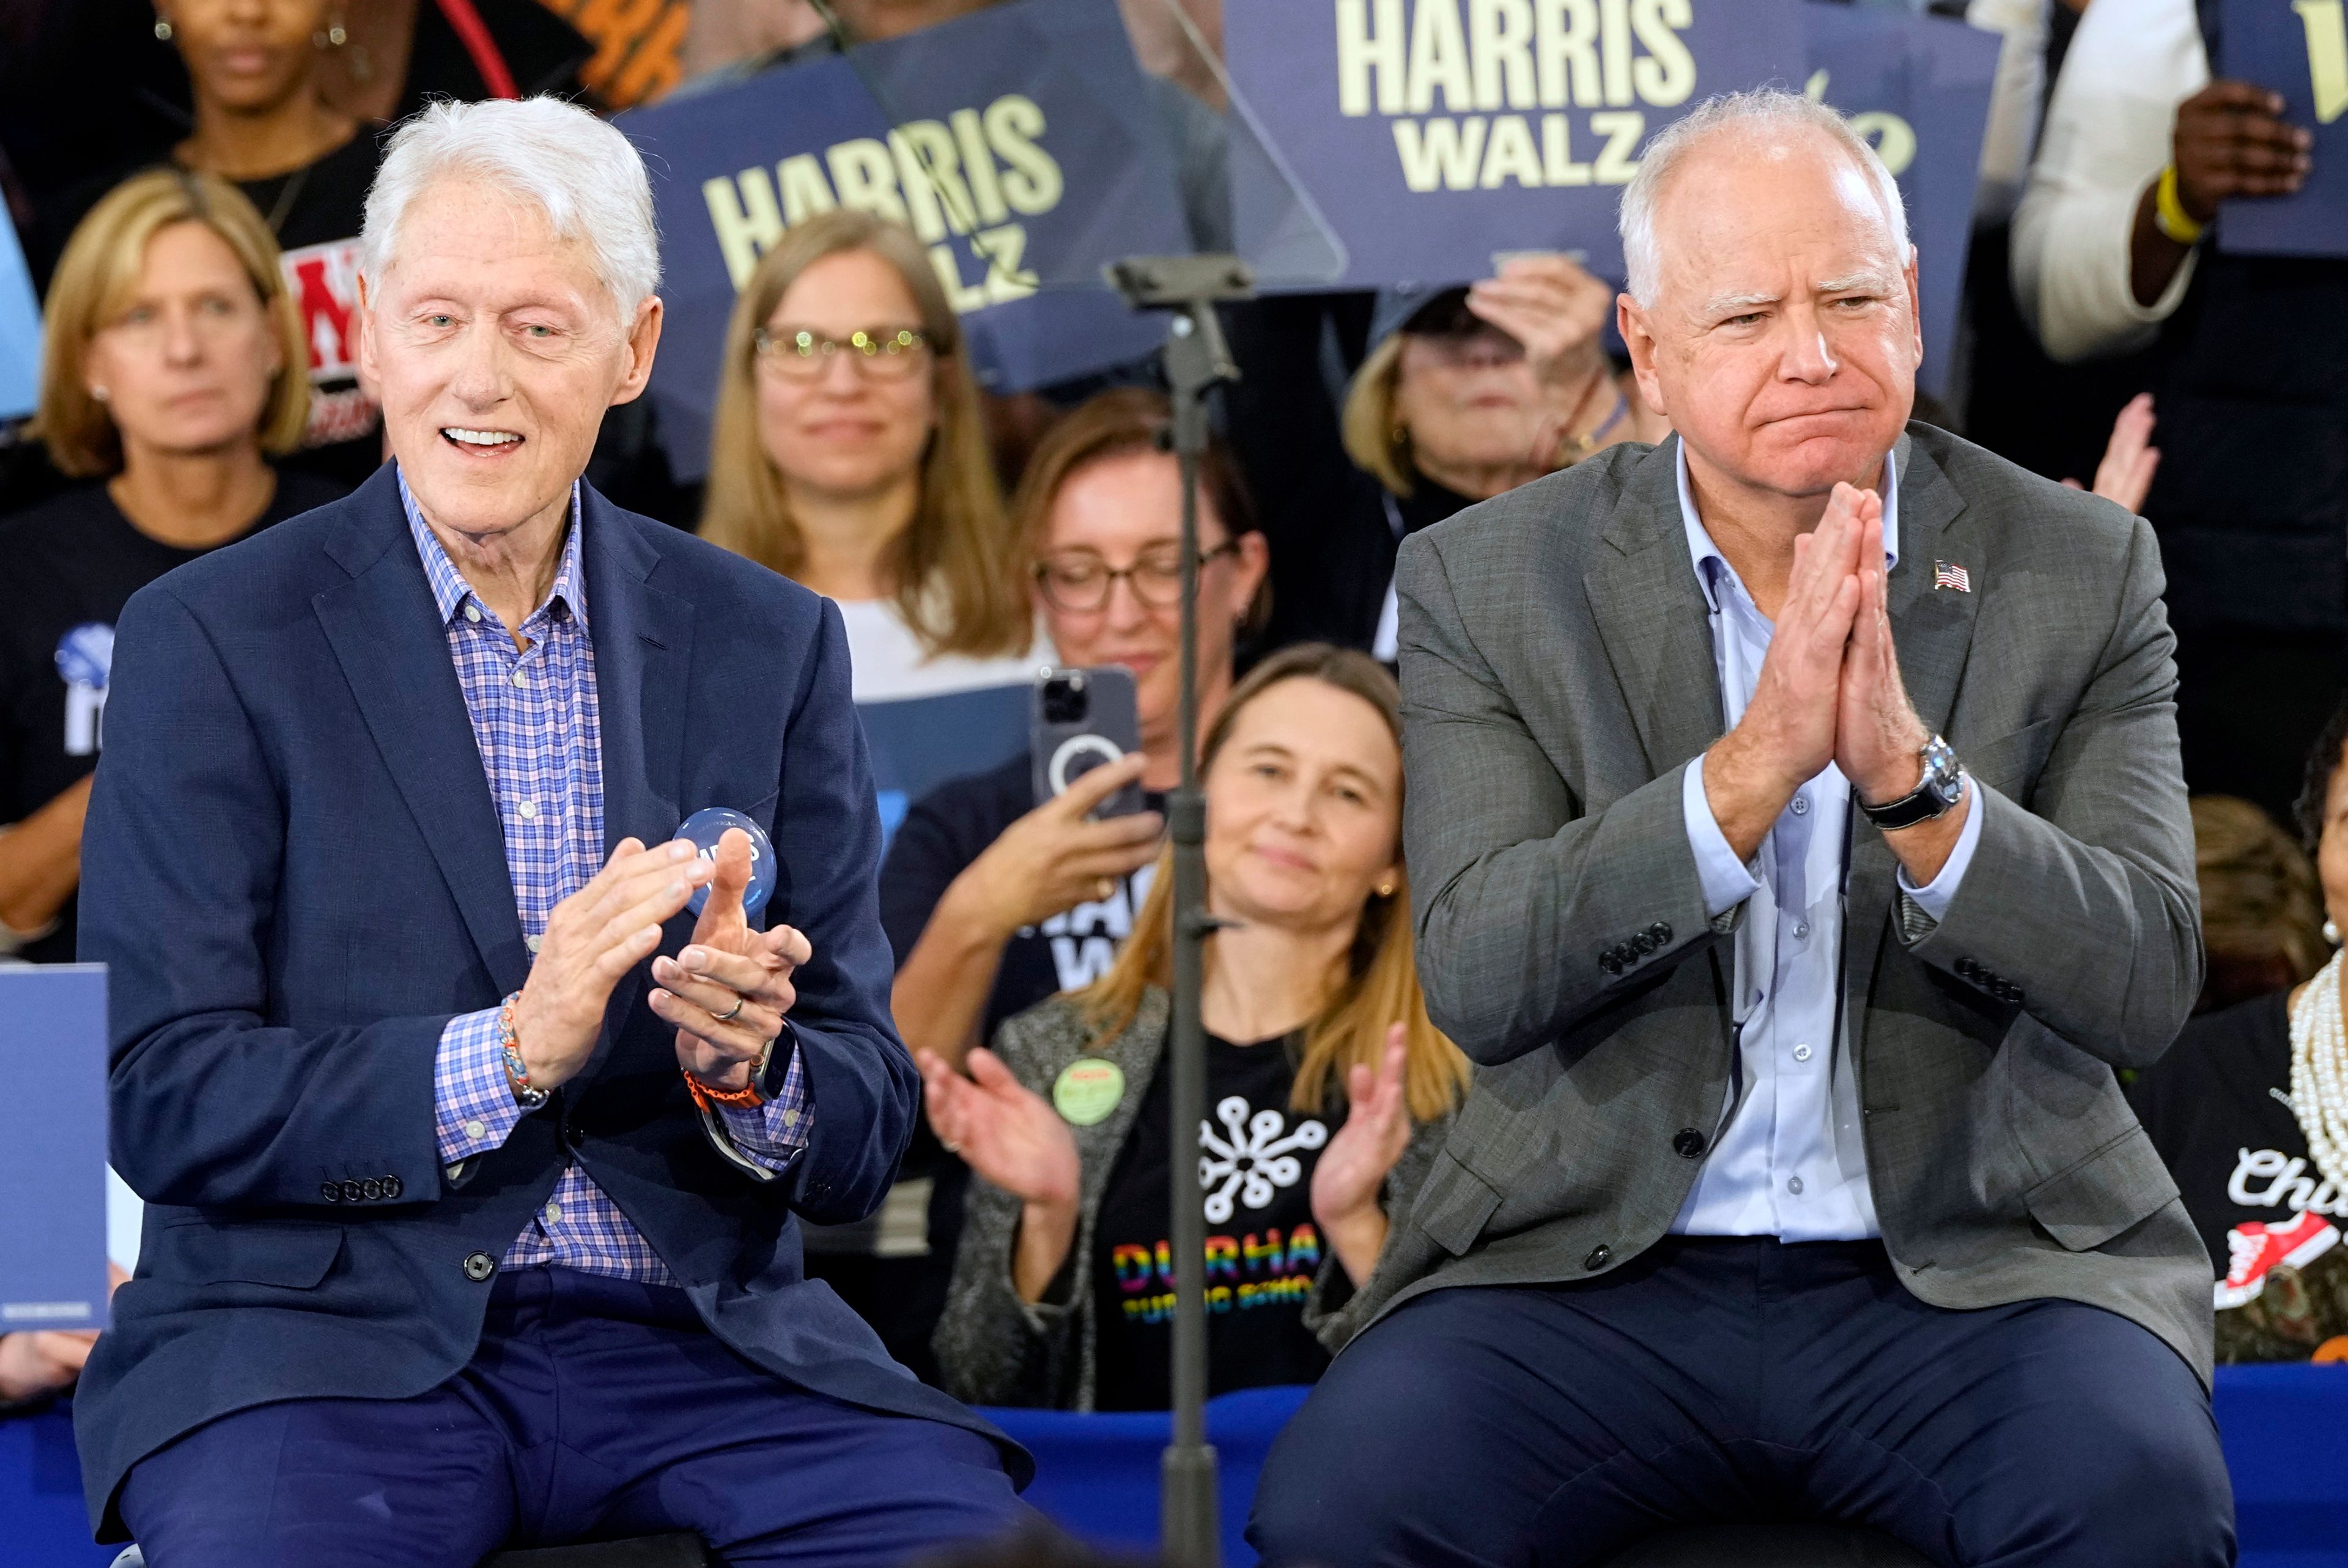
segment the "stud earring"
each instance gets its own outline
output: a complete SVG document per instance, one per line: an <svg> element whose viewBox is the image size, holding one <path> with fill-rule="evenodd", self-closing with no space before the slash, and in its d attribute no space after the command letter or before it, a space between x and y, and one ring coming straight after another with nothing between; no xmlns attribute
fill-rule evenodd
<svg viewBox="0 0 2348 1568"><path fill-rule="evenodd" d="M155 37L160 41L169 42L173 36L173 29L170 23L159 15L153 28Z"/></svg>
<svg viewBox="0 0 2348 1568"><path fill-rule="evenodd" d="M2341 930L2335 921L2327 918L2322 925L2322 931L2324 939L2333 946L2339 947L2342 943Z"/></svg>
<svg viewBox="0 0 2348 1568"><path fill-rule="evenodd" d="M1378 897L1390 897L1395 893L1395 885L1390 881L1379 884L1375 890Z"/></svg>
<svg viewBox="0 0 2348 1568"><path fill-rule="evenodd" d="M95 401L103 404L108 402L110 395L108 389L103 385L94 385L89 388L90 395Z"/></svg>

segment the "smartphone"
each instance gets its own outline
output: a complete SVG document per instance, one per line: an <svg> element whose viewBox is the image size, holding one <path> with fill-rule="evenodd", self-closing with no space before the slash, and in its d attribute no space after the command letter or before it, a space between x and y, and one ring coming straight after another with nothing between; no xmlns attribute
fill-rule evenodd
<svg viewBox="0 0 2348 1568"><path fill-rule="evenodd" d="M1038 805L1056 797L1085 774L1140 748L1135 680L1130 671L1119 666L1094 669L1047 668L1038 672L1033 691L1030 732L1034 799ZM1138 814L1146 808L1141 786L1136 781L1122 787L1093 810L1096 818Z"/></svg>

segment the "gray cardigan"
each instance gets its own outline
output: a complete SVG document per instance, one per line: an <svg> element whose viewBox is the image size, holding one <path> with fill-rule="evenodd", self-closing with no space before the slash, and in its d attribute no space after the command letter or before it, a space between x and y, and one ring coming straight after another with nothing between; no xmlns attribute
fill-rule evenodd
<svg viewBox="0 0 2348 1568"><path fill-rule="evenodd" d="M1004 1022L993 1047L1023 1085L1047 1097L1062 1069L1088 1053L1121 1069L1128 1090L1109 1116L1089 1126L1071 1126L1080 1159L1079 1220L1066 1277L1073 1282L1066 1302L1025 1303L1012 1282L1012 1254L1023 1207L1020 1199L973 1174L947 1302L932 1342L948 1391L971 1403L1091 1410L1095 1400L1097 1337L1091 1282L1096 1222L1108 1176L1154 1075L1169 1033L1169 1004L1165 991L1149 989L1130 1027L1089 1053L1093 1031L1071 1000L1057 996ZM1405 1210L1425 1177L1449 1126L1450 1117L1418 1126L1384 1185L1388 1212ZM1304 1322L1334 1352L1353 1327L1335 1311L1352 1288L1331 1248L1305 1306Z"/></svg>

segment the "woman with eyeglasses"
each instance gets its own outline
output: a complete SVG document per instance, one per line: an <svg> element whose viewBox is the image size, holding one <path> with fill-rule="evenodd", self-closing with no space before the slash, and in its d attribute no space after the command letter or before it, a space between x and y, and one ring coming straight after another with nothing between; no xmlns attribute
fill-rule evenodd
<svg viewBox="0 0 2348 1568"><path fill-rule="evenodd" d="M920 241L904 226L867 212L841 209L798 222L762 259L738 297L729 327L715 418L701 535L834 600L846 621L859 707L1028 682L1035 664L1049 661L1013 559L1014 551L959 324Z"/></svg>
<svg viewBox="0 0 2348 1568"><path fill-rule="evenodd" d="M1038 805L1026 751L988 771L944 784L914 804L891 843L880 878L881 917L900 965L891 1003L905 1042L955 1066L1005 1018L1102 977L1132 929L1162 837L1162 795L1176 783L1179 675L1180 485L1177 459L1159 444L1171 417L1165 397L1145 388L1104 392L1050 426L1029 460L1012 508L1034 604L1062 664L1082 667L1122 666L1135 675L1141 752L1081 776L1065 795ZM1214 443L1200 466L1199 723L1210 725L1232 685L1235 642L1261 621L1268 557L1229 452ZM959 1231L967 1171L922 1133L906 1169L930 1177L926 1254L895 1266L890 1315L875 1322L897 1356L924 1372ZM1137 815L1091 820L1091 808L1137 779L1149 808Z"/></svg>

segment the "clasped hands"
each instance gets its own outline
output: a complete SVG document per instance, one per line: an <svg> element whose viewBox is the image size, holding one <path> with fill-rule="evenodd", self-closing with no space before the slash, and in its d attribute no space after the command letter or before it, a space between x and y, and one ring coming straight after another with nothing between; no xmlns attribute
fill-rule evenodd
<svg viewBox="0 0 2348 1568"><path fill-rule="evenodd" d="M1833 762L1866 804L1882 805L1913 793L1922 778L1921 751L1931 736L1905 693L1888 616L1882 502L1877 493L1838 483L1817 528L1795 540L1793 567L1753 695L1738 724L1706 753L1703 784L1715 820L1739 859L1749 859L1798 789ZM1929 882L1953 845L1965 806L1940 818L1886 835L1913 881Z"/></svg>
<svg viewBox="0 0 2348 1568"><path fill-rule="evenodd" d="M648 847L633 837L621 841L599 874L554 907L516 1010L516 1040L533 1086L550 1090L583 1070L599 1037L611 992L623 976L658 948L663 924L685 907L696 886L711 888L690 943L675 958L655 958L647 1005L675 1029L679 1066L713 1090L743 1090L779 1034L796 997L792 976L812 955L807 938L787 925L762 933L750 928L742 902L753 866L750 836L736 827L722 835L713 862L683 839Z"/></svg>

